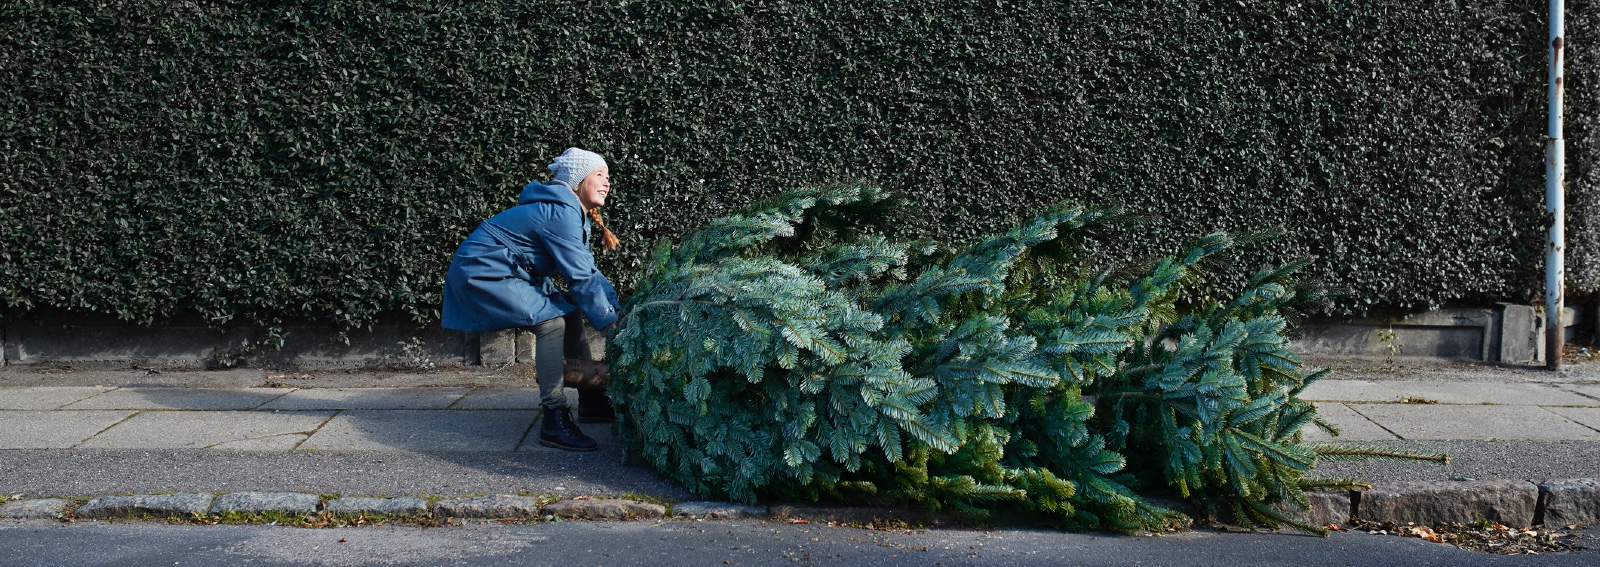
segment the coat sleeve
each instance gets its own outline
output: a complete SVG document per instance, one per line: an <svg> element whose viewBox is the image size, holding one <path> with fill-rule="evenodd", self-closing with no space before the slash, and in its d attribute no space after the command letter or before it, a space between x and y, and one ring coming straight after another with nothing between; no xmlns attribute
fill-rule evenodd
<svg viewBox="0 0 1600 567"><path fill-rule="evenodd" d="M604 329L614 323L618 317L615 291L605 276L597 270L588 243L583 240L581 219L576 210L566 206L555 206L549 223L539 223L537 230L554 261L556 270L563 276L575 306L583 312L595 329Z"/></svg>

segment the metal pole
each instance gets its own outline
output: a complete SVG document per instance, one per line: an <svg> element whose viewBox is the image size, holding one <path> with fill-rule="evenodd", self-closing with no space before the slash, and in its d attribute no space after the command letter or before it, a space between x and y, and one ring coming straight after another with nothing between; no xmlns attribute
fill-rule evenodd
<svg viewBox="0 0 1600 567"><path fill-rule="evenodd" d="M1564 0L1551 0L1549 6L1549 30L1550 48L1548 130L1546 154L1546 220L1548 227L1548 240L1545 260L1546 272L1546 360L1548 370L1560 370L1564 341L1564 329L1561 321L1564 299L1564 175L1563 104Z"/></svg>

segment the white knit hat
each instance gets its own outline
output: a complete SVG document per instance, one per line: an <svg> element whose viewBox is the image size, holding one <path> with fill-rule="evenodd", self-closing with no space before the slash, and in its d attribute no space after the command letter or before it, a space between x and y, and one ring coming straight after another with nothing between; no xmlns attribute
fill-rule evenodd
<svg viewBox="0 0 1600 567"><path fill-rule="evenodd" d="M564 184L570 189L574 188L593 171L607 166L606 162L599 154L574 147L570 147L553 161L548 167L555 175L553 181Z"/></svg>

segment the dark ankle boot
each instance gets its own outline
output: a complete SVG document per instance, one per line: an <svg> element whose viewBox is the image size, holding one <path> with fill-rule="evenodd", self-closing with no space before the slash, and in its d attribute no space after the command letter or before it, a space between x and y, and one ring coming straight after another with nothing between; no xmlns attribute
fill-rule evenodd
<svg viewBox="0 0 1600 567"><path fill-rule="evenodd" d="M548 407L542 411L542 419L539 435L541 445L572 451L582 452L595 451L598 446L596 442L584 434L572 420L569 409L565 407L552 409Z"/></svg>
<svg viewBox="0 0 1600 567"><path fill-rule="evenodd" d="M614 409L604 389L594 389L578 388L578 400L577 421L581 423L611 423L616 421Z"/></svg>

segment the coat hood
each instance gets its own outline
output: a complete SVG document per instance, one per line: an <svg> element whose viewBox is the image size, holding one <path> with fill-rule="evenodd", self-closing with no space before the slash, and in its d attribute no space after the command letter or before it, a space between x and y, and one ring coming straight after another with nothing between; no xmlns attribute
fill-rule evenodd
<svg viewBox="0 0 1600 567"><path fill-rule="evenodd" d="M549 202L571 206L581 212L582 209L573 190L562 183L554 182L547 184L535 181L527 184L523 189L519 197L518 204L522 205L537 202Z"/></svg>

